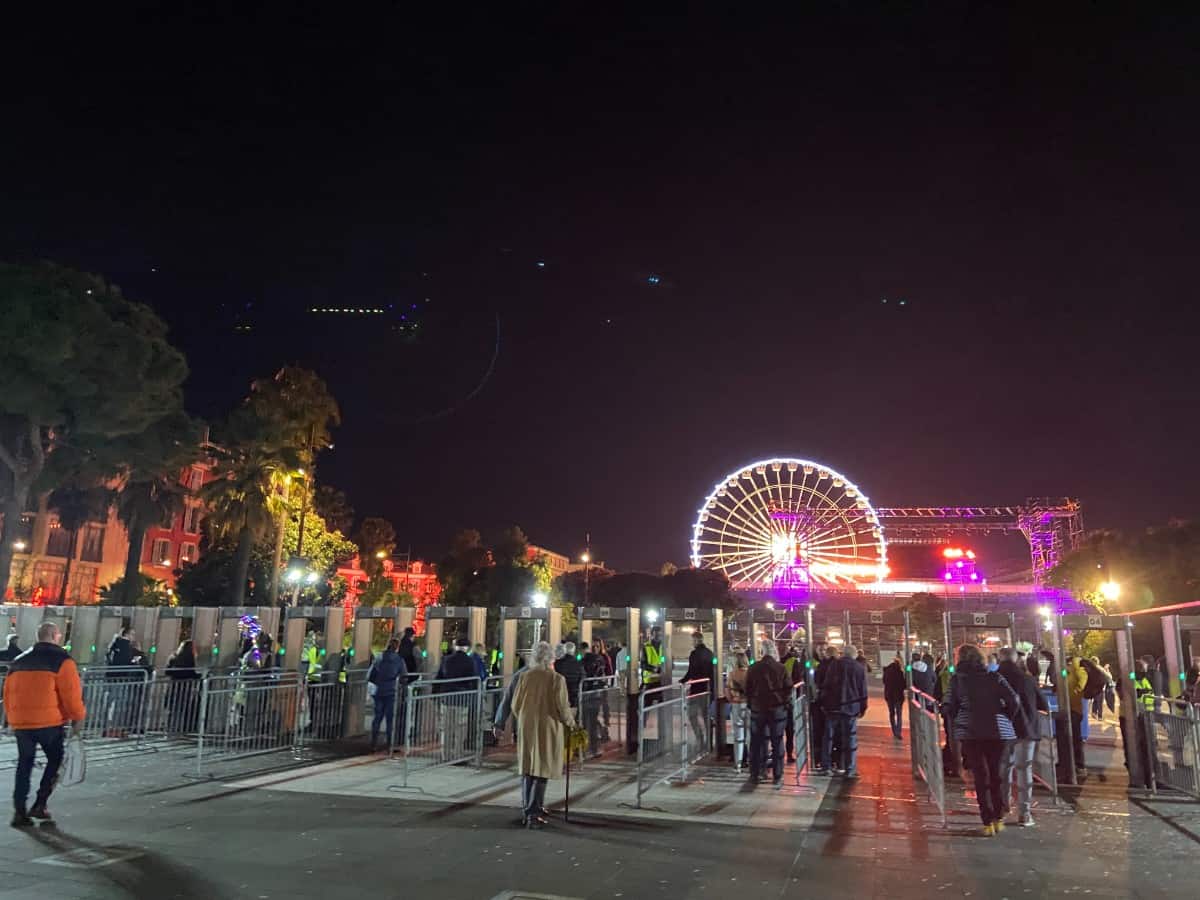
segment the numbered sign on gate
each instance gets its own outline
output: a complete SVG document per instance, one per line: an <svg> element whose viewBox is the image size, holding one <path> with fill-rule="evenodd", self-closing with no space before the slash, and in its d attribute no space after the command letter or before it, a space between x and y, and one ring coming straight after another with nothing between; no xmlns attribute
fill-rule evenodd
<svg viewBox="0 0 1200 900"><path fill-rule="evenodd" d="M786 611L782 611L776 610L774 613L774 621L781 622L786 621L787 615Z"/></svg>
<svg viewBox="0 0 1200 900"><path fill-rule="evenodd" d="M879 625L883 623L883 613L880 611L870 611L869 616L870 624L874 624Z"/></svg>
<svg viewBox="0 0 1200 900"><path fill-rule="evenodd" d="M1099 628L1103 627L1103 617L1099 615L1087 615L1088 628Z"/></svg>
<svg viewBox="0 0 1200 900"><path fill-rule="evenodd" d="M973 613L972 615L973 625L980 626L987 626L987 613Z"/></svg>
<svg viewBox="0 0 1200 900"><path fill-rule="evenodd" d="M610 607L599 607L598 610L600 619L605 619L610 618Z"/></svg>
<svg viewBox="0 0 1200 900"><path fill-rule="evenodd" d="M683 611L685 620L696 620L696 608L685 608Z"/></svg>
<svg viewBox="0 0 1200 900"><path fill-rule="evenodd" d="M526 606L520 608L519 613L519 617L527 619L532 617L531 607Z"/></svg>

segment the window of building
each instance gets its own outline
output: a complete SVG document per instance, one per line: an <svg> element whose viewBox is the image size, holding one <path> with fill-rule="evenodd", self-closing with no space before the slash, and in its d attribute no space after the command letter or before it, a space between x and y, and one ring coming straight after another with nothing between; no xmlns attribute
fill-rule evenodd
<svg viewBox="0 0 1200 900"><path fill-rule="evenodd" d="M204 476L203 470L198 468L193 468L189 470L187 481L187 487L191 492L199 491L203 484Z"/></svg>
<svg viewBox="0 0 1200 900"><path fill-rule="evenodd" d="M198 549L196 544L188 542L181 545L180 556L180 564L189 563L195 563L198 558Z"/></svg>
<svg viewBox="0 0 1200 900"><path fill-rule="evenodd" d="M89 523L84 527L81 538L80 560L88 562L100 562L102 558L105 533L105 526L93 523Z"/></svg>
<svg viewBox="0 0 1200 900"><path fill-rule="evenodd" d="M199 533L200 529L200 517L201 507L197 505L185 507L183 523L183 532L191 534Z"/></svg>
<svg viewBox="0 0 1200 900"><path fill-rule="evenodd" d="M54 557L69 557L72 534L71 530L64 528L56 523L50 528L47 541L46 555Z"/></svg>
<svg viewBox="0 0 1200 900"><path fill-rule="evenodd" d="M151 558L151 565L171 567L172 563L172 542L167 539L156 539L153 544Z"/></svg>
<svg viewBox="0 0 1200 900"><path fill-rule="evenodd" d="M166 530L173 530L175 526L176 516L174 512L165 512L160 523L160 527Z"/></svg>

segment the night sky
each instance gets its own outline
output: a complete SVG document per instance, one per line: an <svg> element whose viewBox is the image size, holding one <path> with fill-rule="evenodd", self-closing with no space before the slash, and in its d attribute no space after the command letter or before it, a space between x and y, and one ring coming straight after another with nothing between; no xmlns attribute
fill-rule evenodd
<svg viewBox="0 0 1200 900"><path fill-rule="evenodd" d="M345 420L319 477L345 490L359 513L388 516L415 552L437 558L456 528L520 524L535 542L575 555L590 530L595 557L625 570L685 561L693 516L715 480L746 462L776 454L816 458L853 478L877 505L1016 503L1034 494L1079 496L1088 527L1143 527L1198 510L1194 284L1200 201L1200 24L1194 14L1065 12L1061 21L948 5L920 13L821 3L803 19L771 20L736 4L725 17L622 17L601 8L532 15L503 4L485 13L454 5L436 22L405 7L286 4L188 15L167 4L129 14L107 5L97 19L14 24L5 50L0 257L44 257L104 274L161 312L190 361L189 408L215 420L245 393L249 380L289 361L317 368L340 400ZM384 309L376 315L310 313L323 308Z"/></svg>

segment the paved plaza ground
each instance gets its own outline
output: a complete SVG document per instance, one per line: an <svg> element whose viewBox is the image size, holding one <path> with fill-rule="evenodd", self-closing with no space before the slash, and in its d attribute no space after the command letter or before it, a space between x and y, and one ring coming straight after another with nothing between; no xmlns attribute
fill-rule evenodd
<svg viewBox="0 0 1200 900"><path fill-rule="evenodd" d="M94 764L84 786L60 790L53 804L59 827L0 831L0 898L264 898L417 897L447 900L548 895L579 898L706 897L1008 898L1076 895L1094 898L1197 897L1194 860L1200 847L1200 803L1127 798L1119 753L1102 730L1088 747L1092 777L1056 811L1041 800L1035 829L1010 828L994 839L977 836L978 818L962 782L952 782L948 829L911 777L907 744L892 739L881 700L875 703L861 730L861 781L790 776L780 793L764 786L753 792L726 768L704 768L688 786L657 785L636 811L628 763L614 759L588 763L572 780L571 819L537 833L515 828L516 778L499 768L455 768L413 779L408 789L393 789L402 782L400 763L372 757L351 757L264 775L233 772L214 781L195 782L186 758L162 752ZM562 782L552 783L549 799L561 809Z"/></svg>

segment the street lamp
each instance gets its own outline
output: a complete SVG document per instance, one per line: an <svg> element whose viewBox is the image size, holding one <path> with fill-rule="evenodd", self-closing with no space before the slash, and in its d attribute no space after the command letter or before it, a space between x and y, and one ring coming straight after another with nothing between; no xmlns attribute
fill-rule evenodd
<svg viewBox="0 0 1200 900"><path fill-rule="evenodd" d="M24 552L27 546L25 542L21 540L13 542L13 549L17 552Z"/></svg>
<svg viewBox="0 0 1200 900"><path fill-rule="evenodd" d="M375 553L375 557L380 560L387 558L388 554L386 550L381 549Z"/></svg>
<svg viewBox="0 0 1200 900"><path fill-rule="evenodd" d="M1120 598L1121 592L1121 586L1115 581L1109 580L1102 583L1099 587L1099 592L1102 598L1108 602L1115 602Z"/></svg>
<svg viewBox="0 0 1200 900"><path fill-rule="evenodd" d="M536 591L530 595L531 604L534 608L541 609L546 609L548 602L548 597L544 592ZM534 644L539 643L541 634L541 618L535 619L535 631Z"/></svg>

